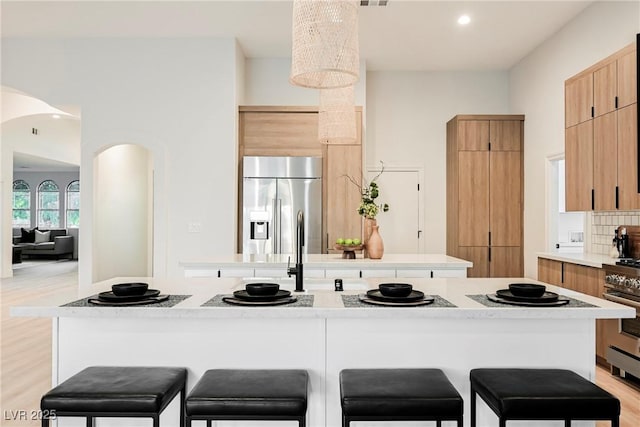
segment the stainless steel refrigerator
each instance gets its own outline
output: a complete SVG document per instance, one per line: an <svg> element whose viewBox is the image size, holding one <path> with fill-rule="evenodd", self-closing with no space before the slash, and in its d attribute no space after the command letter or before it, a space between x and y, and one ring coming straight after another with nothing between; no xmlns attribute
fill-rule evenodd
<svg viewBox="0 0 640 427"><path fill-rule="evenodd" d="M305 240L304 253L321 253L322 231L322 157L285 157L245 156L243 162L243 254L296 254L296 221L298 209L303 211L305 220Z"/></svg>

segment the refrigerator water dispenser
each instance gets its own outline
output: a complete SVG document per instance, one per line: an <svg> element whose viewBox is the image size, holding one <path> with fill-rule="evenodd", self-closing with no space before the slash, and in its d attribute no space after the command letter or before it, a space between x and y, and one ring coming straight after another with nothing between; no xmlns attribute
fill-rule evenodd
<svg viewBox="0 0 640 427"><path fill-rule="evenodd" d="M269 221L251 221L250 226L250 238L253 240L265 240L269 239Z"/></svg>

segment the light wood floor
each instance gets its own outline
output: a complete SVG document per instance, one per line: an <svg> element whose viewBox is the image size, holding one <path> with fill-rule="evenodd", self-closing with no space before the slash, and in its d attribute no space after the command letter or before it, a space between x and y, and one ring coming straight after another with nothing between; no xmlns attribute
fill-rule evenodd
<svg viewBox="0 0 640 427"><path fill-rule="evenodd" d="M12 279L3 279L0 286L1 316L2 321L0 330L1 344L0 408L2 408L0 425L4 427L35 427L40 425L37 420L13 421L5 419L8 411L24 410L29 411L38 409L40 397L51 387L51 319L9 318L9 307L30 299L47 295L77 287L77 262L61 261L32 268L24 268L15 271ZM640 427L640 383L632 383L610 375L608 370L597 366L596 373L596 382L620 399L622 406L621 427ZM610 425L599 422L597 427Z"/></svg>

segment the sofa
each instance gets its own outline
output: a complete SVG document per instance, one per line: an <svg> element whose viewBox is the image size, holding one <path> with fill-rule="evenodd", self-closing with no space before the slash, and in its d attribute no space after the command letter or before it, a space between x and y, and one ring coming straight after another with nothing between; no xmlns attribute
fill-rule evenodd
<svg viewBox="0 0 640 427"><path fill-rule="evenodd" d="M43 233L49 232L49 237L47 241L37 243L28 238L25 239L25 231L32 232L36 229L30 231L18 229L18 233L23 231L21 235L16 235L15 229L13 235L13 242L14 250L20 251L22 256L36 257L39 256L55 257L60 258L66 256L73 260L74 248L74 237L68 234L66 229L37 230Z"/></svg>

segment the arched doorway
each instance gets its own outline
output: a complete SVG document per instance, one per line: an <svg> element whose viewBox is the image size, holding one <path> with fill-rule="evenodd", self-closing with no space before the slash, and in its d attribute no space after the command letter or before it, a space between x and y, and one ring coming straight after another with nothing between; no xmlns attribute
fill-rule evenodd
<svg viewBox="0 0 640 427"><path fill-rule="evenodd" d="M94 189L93 208L93 281L99 281L121 276L153 276L153 158L151 152L142 146L133 144L118 144L98 153L94 158L93 185Z"/></svg>

